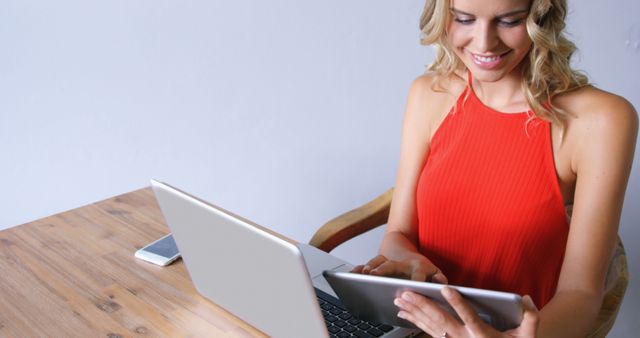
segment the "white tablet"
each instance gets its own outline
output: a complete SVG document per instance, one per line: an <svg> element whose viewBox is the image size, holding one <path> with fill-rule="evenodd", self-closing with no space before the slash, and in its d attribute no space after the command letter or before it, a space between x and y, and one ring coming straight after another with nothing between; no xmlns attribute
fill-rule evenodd
<svg viewBox="0 0 640 338"><path fill-rule="evenodd" d="M396 316L399 311L393 302L403 291L412 291L429 297L444 309L455 316L455 312L441 294L440 290L446 285L440 284L414 281L396 278L366 275L346 272L324 271L324 276L347 309L354 315L363 320L380 322L391 325L406 327L416 327L411 323ZM481 318L496 329L502 331L518 327L523 317L522 298L517 294L472 288L447 285L454 288L469 301Z"/></svg>

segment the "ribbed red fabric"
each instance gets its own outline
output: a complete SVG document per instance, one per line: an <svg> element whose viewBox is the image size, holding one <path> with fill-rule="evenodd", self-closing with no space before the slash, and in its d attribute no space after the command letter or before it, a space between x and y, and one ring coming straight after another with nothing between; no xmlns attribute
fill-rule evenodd
<svg viewBox="0 0 640 338"><path fill-rule="evenodd" d="M419 223L419 250L442 270L449 280L449 284L512 292L523 295L529 294L539 308L545 305L554 295L562 263L569 229L554 165L549 122L535 118L527 123L532 113L502 113L485 106L469 87L460 97L433 137L424 167L419 178L416 194L417 211Z"/></svg>

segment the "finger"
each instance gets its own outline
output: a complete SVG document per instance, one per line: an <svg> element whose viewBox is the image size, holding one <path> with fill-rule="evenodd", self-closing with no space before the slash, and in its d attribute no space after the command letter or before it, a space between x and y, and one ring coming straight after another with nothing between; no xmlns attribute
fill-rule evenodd
<svg viewBox="0 0 640 338"><path fill-rule="evenodd" d="M438 316L437 311L442 311L433 303L433 308L430 306L432 302L420 295L409 292L404 292L402 295L394 300L394 304L400 308L399 317L407 320L411 322L422 330L433 336L438 335L442 332L443 327L445 321L444 317Z"/></svg>
<svg viewBox="0 0 640 338"><path fill-rule="evenodd" d="M523 296L523 301L524 315L522 323L520 324L520 328L523 332L524 336L535 336L536 331L539 324L539 312L530 296Z"/></svg>
<svg viewBox="0 0 640 338"><path fill-rule="evenodd" d="M410 271L406 274L411 277L412 280L421 281L435 282L436 283L447 284L448 280L441 271L441 270L432 264L417 264L411 265L407 267Z"/></svg>
<svg viewBox="0 0 640 338"><path fill-rule="evenodd" d="M353 273L359 273L361 274L364 267L364 265L358 265L354 267L350 272Z"/></svg>
<svg viewBox="0 0 640 338"><path fill-rule="evenodd" d="M448 280L446 276L439 270L431 277L431 282L443 284L448 284Z"/></svg>
<svg viewBox="0 0 640 338"><path fill-rule="evenodd" d="M386 261L370 271L370 274L374 275L385 276L394 276L399 275L399 267L397 262L390 261Z"/></svg>
<svg viewBox="0 0 640 338"><path fill-rule="evenodd" d="M427 270L431 268L423 265L421 265L416 268L409 274L411 279L417 281L423 281L423 282L428 280L429 270Z"/></svg>
<svg viewBox="0 0 640 338"><path fill-rule="evenodd" d="M414 271L411 275L411 280L418 281L422 281L422 282L426 281L426 273L425 273L421 271Z"/></svg>
<svg viewBox="0 0 640 338"><path fill-rule="evenodd" d="M448 287L443 287L441 292L444 297L456 312L463 322L471 332L482 332L485 328L486 324L482 320L477 314L476 312L462 296L462 295L452 288Z"/></svg>
<svg viewBox="0 0 640 338"><path fill-rule="evenodd" d="M426 281L431 282L436 282L433 280L434 276L435 276L440 273L440 271L437 267L433 266L432 265L432 269L430 273L428 273L426 277Z"/></svg>
<svg viewBox="0 0 640 338"><path fill-rule="evenodd" d="M422 295L411 292L404 292L401 296L400 303L403 304L402 310L412 313L416 320L418 320L426 326L431 328L435 334L439 335L444 331L446 331L453 336L458 336L464 330L464 326L455 318L441 307L434 301L429 298Z"/></svg>
<svg viewBox="0 0 640 338"><path fill-rule="evenodd" d="M388 260L385 256L381 255L378 255L372 259L368 262L365 265L362 272L366 274L367 274L372 270L379 266L381 264Z"/></svg>

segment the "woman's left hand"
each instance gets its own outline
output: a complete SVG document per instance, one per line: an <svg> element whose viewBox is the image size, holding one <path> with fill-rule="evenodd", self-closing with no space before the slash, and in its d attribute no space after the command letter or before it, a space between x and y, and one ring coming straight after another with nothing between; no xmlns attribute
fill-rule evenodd
<svg viewBox="0 0 640 338"><path fill-rule="evenodd" d="M529 296L523 297L524 317L519 327L505 332L500 332L494 329L483 321L463 297L453 288L443 287L442 294L463 322L461 322L442 309L433 301L421 295L407 291L402 293L401 297L395 299L394 304L400 308L399 317L411 322L422 330L435 338L445 337L449 338L468 337L483 338L506 337L535 337L539 320L538 310Z"/></svg>

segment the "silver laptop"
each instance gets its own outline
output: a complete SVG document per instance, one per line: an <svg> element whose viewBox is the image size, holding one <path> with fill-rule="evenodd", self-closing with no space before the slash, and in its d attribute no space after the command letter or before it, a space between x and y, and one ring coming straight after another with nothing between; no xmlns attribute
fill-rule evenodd
<svg viewBox="0 0 640 338"><path fill-rule="evenodd" d="M166 221L173 235L193 283L200 294L270 336L279 338L318 337L350 337L354 328L361 332L370 332L371 336L394 337L411 337L417 334L416 330L388 326L380 323L368 323L336 310L341 305L322 274L323 270L348 271L353 267L344 261L306 244L291 242L260 226L163 183L152 180L151 185Z"/></svg>

